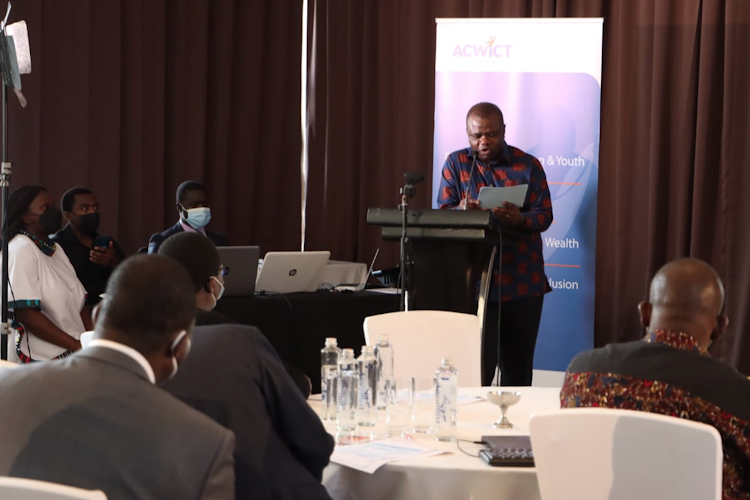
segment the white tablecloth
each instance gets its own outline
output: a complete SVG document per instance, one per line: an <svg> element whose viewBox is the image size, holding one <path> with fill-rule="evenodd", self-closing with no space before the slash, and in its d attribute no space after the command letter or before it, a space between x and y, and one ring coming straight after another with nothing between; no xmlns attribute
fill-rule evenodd
<svg viewBox="0 0 750 500"><path fill-rule="evenodd" d="M436 442L434 435L423 436L413 435L417 442L444 450L448 453L438 456L390 463L380 468L372 475L332 463L324 471L323 483L334 500L431 500L435 499L456 500L529 500L540 499L539 491L534 468L491 467L480 458L467 455L460 451L455 442L445 443ZM485 401L458 407L458 438L478 442L483 435L528 435L530 418L533 412L559 408L559 388L520 387L502 389L522 392L521 400L509 410L507 415L516 428L511 430L492 429L492 425L500 416L499 408ZM459 390L460 395L475 395L485 397L490 388L473 388ZM461 448L475 456L483 446L460 441ZM379 423L375 430L374 435L382 435L384 415L379 415ZM335 422L325 422L326 428L332 434L336 434ZM311 406L319 411L320 401L310 401Z"/></svg>

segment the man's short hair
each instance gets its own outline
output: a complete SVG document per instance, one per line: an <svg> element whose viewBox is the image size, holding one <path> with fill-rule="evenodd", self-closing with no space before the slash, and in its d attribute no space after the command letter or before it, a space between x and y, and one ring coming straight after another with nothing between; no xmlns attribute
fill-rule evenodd
<svg viewBox="0 0 750 500"><path fill-rule="evenodd" d="M221 263L219 254L213 242L202 234L191 232L181 232L166 239L159 249L158 254L171 258L178 262L190 275L195 293L205 286L210 278L218 273Z"/></svg>
<svg viewBox="0 0 750 500"><path fill-rule="evenodd" d="M197 181L189 180L184 182L179 185L176 191L176 202L181 204L185 198L185 194L189 191L201 190L205 192L206 190L205 186L201 183Z"/></svg>
<svg viewBox="0 0 750 500"><path fill-rule="evenodd" d="M79 194L93 194L93 191L88 188L82 186L78 186L70 189L64 193L61 199L61 208L63 212L72 212L73 206L75 202L75 196Z"/></svg>
<svg viewBox="0 0 750 500"><path fill-rule="evenodd" d="M174 332L190 329L193 325L195 312L195 298L190 277L183 267L171 259L158 255L137 255L126 259L116 268L109 280L98 318L97 327L116 331L129 340L128 344L143 353L150 353L162 348Z"/></svg>
<svg viewBox="0 0 750 500"><path fill-rule="evenodd" d="M487 102L480 102L471 107L467 113L466 120L467 124L471 116L476 116L480 118L487 118L495 115L499 116L502 123L504 123L504 119L503 114L499 107L493 103Z"/></svg>

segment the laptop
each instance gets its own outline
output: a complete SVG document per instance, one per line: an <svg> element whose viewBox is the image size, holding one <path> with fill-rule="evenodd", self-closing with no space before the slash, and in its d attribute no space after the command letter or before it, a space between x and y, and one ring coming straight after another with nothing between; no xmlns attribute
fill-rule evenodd
<svg viewBox="0 0 750 500"><path fill-rule="evenodd" d="M254 294L260 254L260 246L230 246L228 247L217 247L221 263L224 267L230 269L224 280L225 289L224 297L252 296Z"/></svg>
<svg viewBox="0 0 750 500"><path fill-rule="evenodd" d="M331 260L320 273L318 289L332 289L341 285L352 286L357 286L366 279L367 273L367 267L365 263L360 263Z"/></svg>
<svg viewBox="0 0 750 500"><path fill-rule="evenodd" d="M379 252L379 247L375 253L369 269L364 263L358 263L338 261L329 261L328 265L322 271L318 288L327 289L333 289L337 291L363 291L371 274Z"/></svg>
<svg viewBox="0 0 750 500"><path fill-rule="evenodd" d="M305 252L268 252L265 256L264 261L257 278L255 289L259 291L282 293L307 292L313 292L317 289L321 272L328 262L330 257L330 251L307 251Z"/></svg>

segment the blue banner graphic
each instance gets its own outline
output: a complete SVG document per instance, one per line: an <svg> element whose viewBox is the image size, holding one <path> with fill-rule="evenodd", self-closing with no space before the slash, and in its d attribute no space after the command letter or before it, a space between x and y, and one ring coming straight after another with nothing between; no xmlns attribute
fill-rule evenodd
<svg viewBox="0 0 750 500"><path fill-rule="evenodd" d="M493 102L503 110L506 127L506 142L537 157L544 167L552 195L554 223L542 236L544 243L545 270L553 292L546 295L535 357L535 369L564 370L577 353L593 347L595 284L595 249L601 90L602 19L516 19L470 20L437 20L435 130L433 165L433 203L436 198L443 164L448 153L468 146L465 124L466 113L473 104L484 101Z"/></svg>

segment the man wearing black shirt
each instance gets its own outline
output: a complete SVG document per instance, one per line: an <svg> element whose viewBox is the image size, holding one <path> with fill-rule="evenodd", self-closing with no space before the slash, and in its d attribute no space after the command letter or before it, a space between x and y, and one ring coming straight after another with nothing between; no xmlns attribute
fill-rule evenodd
<svg viewBox="0 0 750 500"><path fill-rule="evenodd" d="M87 292L86 304L92 307L100 301L100 296L105 290L109 277L114 269L125 257L124 252L114 239L100 235L97 231L100 219L98 200L90 189L83 187L74 187L64 194L61 201L62 212L67 222L66 226L51 237L53 241L61 246L74 268L79 279Z"/></svg>

